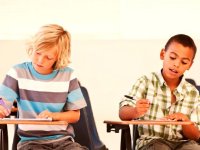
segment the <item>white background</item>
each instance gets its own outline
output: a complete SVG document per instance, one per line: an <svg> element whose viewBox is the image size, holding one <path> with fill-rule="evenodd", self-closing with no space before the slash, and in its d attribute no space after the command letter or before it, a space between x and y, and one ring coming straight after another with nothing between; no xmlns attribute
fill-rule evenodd
<svg viewBox="0 0 200 150"><path fill-rule="evenodd" d="M50 23L56 23L61 25L71 33L72 37L72 66L75 70L83 86L87 87L90 95L94 115L99 135L103 143L111 150L118 150L120 143L120 134L110 133L106 133L106 126L102 120L114 119L118 119L118 105L121 97L129 91L132 85L139 76L153 71L157 71L161 68L162 64L159 58L159 53L169 38L173 35L179 33L189 34L194 39L199 49L200 43L200 2L197 0L102 0L15 0L0 0L0 42L1 61L0 70L1 68L0 78L1 82L5 74L12 65L19 63L28 59L25 50L25 41L36 32L40 26ZM198 84L200 84L200 71L199 67L200 63L200 53L198 50L194 64L190 70L186 75L195 79Z"/></svg>

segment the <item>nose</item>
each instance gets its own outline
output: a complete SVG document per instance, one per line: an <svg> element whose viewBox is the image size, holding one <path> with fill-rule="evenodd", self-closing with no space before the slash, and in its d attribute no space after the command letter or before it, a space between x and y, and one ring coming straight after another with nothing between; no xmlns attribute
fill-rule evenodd
<svg viewBox="0 0 200 150"><path fill-rule="evenodd" d="M39 58L38 56L38 64L41 64L39 65L43 64L44 60L44 57L40 56Z"/></svg>
<svg viewBox="0 0 200 150"><path fill-rule="evenodd" d="M174 62L174 66L178 68L180 66L180 62L181 61L177 60Z"/></svg>

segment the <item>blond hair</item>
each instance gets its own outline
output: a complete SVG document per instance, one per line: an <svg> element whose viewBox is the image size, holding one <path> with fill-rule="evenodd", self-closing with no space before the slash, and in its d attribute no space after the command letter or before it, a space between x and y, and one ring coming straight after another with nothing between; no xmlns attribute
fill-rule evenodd
<svg viewBox="0 0 200 150"><path fill-rule="evenodd" d="M71 47L70 41L71 43L70 33L67 31L63 29L64 28L60 26L55 24L51 24L43 26L42 26L32 39L28 44L27 51L28 55L31 56L35 50L36 51L50 48L55 46L57 48L58 54L58 58L55 64L54 65L54 69L58 69L66 67L70 62Z"/></svg>

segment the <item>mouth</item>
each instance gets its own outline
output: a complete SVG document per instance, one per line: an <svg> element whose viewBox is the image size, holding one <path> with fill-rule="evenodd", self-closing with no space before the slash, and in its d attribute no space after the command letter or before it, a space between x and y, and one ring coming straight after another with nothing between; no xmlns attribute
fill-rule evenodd
<svg viewBox="0 0 200 150"><path fill-rule="evenodd" d="M177 70L173 69L169 69L171 72L177 74L179 72Z"/></svg>
<svg viewBox="0 0 200 150"><path fill-rule="evenodd" d="M44 67L42 65L36 64L37 67Z"/></svg>

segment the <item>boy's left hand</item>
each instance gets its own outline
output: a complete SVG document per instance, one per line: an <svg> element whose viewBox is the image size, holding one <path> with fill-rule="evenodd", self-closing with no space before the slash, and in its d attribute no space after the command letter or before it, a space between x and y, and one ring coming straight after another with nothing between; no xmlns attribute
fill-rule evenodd
<svg viewBox="0 0 200 150"><path fill-rule="evenodd" d="M182 113L173 113L175 114L171 114L164 117L164 119L178 121L189 121L189 118L185 115Z"/></svg>
<svg viewBox="0 0 200 150"><path fill-rule="evenodd" d="M49 110L46 110L42 112L36 117L39 118L53 118L53 113L48 111Z"/></svg>

